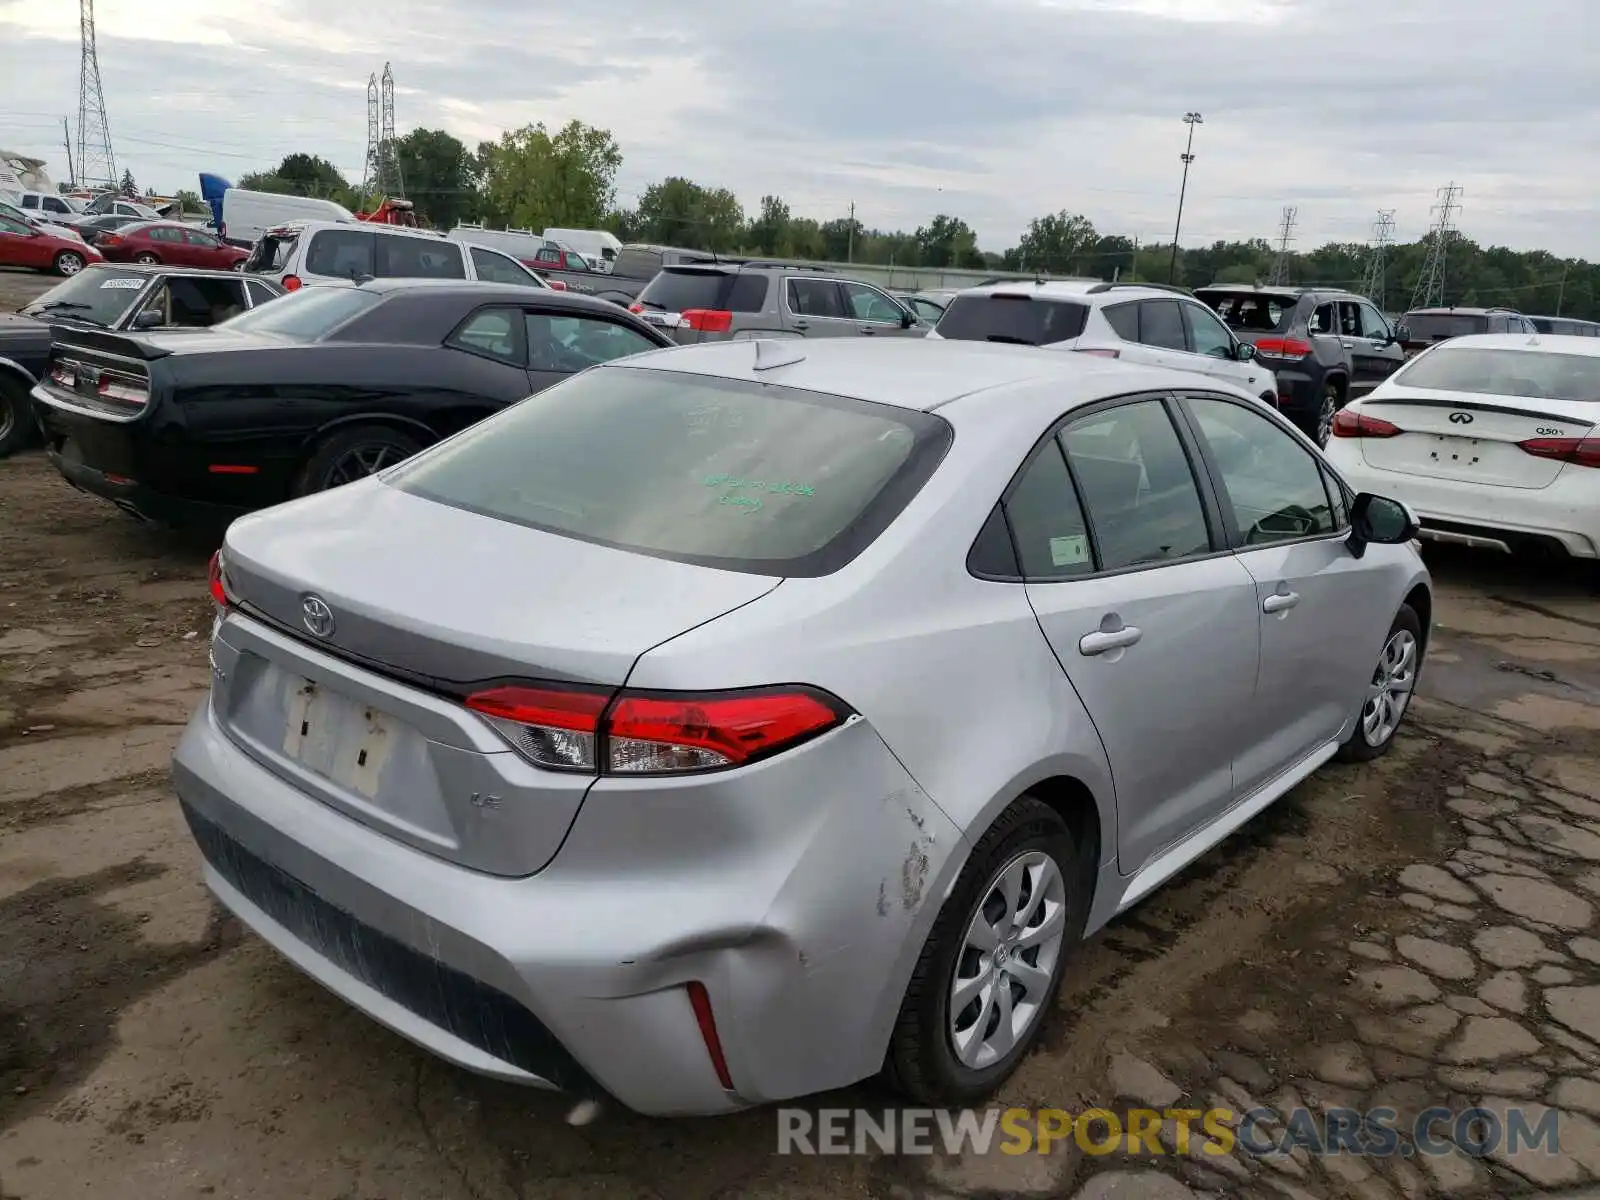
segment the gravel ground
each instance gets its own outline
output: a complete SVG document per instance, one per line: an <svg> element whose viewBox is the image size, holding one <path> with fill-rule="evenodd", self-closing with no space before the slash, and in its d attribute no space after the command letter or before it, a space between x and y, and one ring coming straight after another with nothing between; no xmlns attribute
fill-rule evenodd
<svg viewBox="0 0 1600 1200"><path fill-rule="evenodd" d="M780 1157L770 1110L715 1120L652 1122L614 1111L574 1129L559 1099L477 1079L430 1059L317 988L211 904L166 779L167 756L206 683L206 546L148 531L64 485L36 453L0 465L0 1200L304 1197L308 1200L548 1200L571 1197L1097 1197L1551 1196L1600 1178L1600 874L1600 610L1591 573L1429 551L1439 585L1436 641L1408 730L1389 757L1369 767L1329 767L1081 950L1043 1042L1003 1093L1001 1104L1065 1108L1391 1106L1405 1116L1436 1105L1560 1109L1561 1154L1392 1158L1090 1155L1068 1140L1049 1155ZM865 1086L807 1107L884 1106L886 1097ZM0 305L17 303L18 276L0 275Z"/></svg>

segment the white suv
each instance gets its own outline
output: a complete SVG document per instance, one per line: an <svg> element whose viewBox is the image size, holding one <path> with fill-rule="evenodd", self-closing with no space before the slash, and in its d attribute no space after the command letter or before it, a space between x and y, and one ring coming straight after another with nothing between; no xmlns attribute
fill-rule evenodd
<svg viewBox="0 0 1600 1200"><path fill-rule="evenodd" d="M371 278L421 278L466 279L544 288L548 285L536 274L501 251L448 239L437 233L400 226L357 222L307 221L279 225L264 231L242 268L245 273L263 276L290 290L313 285L351 286Z"/></svg>
<svg viewBox="0 0 1600 1200"><path fill-rule="evenodd" d="M1238 339L1210 308L1181 290L1150 284L1023 280L990 284L962 291L954 297L930 337L946 340L990 341L1081 352L1203 374L1234 385L1276 408L1277 386L1274 374L1256 359L1254 346Z"/></svg>

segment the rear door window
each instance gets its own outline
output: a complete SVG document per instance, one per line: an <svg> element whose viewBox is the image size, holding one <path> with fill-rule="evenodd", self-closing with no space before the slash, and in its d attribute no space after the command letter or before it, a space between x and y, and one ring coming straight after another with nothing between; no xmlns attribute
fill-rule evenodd
<svg viewBox="0 0 1600 1200"><path fill-rule="evenodd" d="M580 375L534 395L403 466L387 483L406 492L489 517L627 550L725 569L775 576L819 576L836 570L876 539L930 477L950 444L949 425L932 414L761 383L611 365Z"/></svg>
<svg viewBox="0 0 1600 1200"><path fill-rule="evenodd" d="M336 230L320 230L313 235L306 255L305 270L311 274L341 278L375 277L376 236L370 231L340 229Z"/></svg>
<svg viewBox="0 0 1600 1200"><path fill-rule="evenodd" d="M471 253L475 274L479 281L515 284L527 286L537 286L535 279L530 272L504 255L479 247L471 247Z"/></svg>
<svg viewBox="0 0 1600 1200"><path fill-rule="evenodd" d="M1083 304L1063 300L1036 298L1025 295L996 293L985 295L958 295L953 300L936 328L940 338L947 340L985 341L1040 346L1064 342L1080 336L1084 331L1088 310Z"/></svg>
<svg viewBox="0 0 1600 1200"><path fill-rule="evenodd" d="M1139 302L1140 316L1140 329L1139 342L1148 346L1182 351L1189 348L1179 304L1174 300L1145 300Z"/></svg>
<svg viewBox="0 0 1600 1200"><path fill-rule="evenodd" d="M178 275L171 275L166 282L171 305L170 320L172 324L182 326L211 326L244 312L246 307L241 281Z"/></svg>
<svg viewBox="0 0 1600 1200"><path fill-rule="evenodd" d="M250 281L247 285L252 306L259 306L277 297L277 293L270 288L258 282Z"/></svg>
<svg viewBox="0 0 1600 1200"><path fill-rule="evenodd" d="M460 244L444 240L419 237L380 236L377 241L377 272L378 277L464 279L466 275Z"/></svg>
<svg viewBox="0 0 1600 1200"><path fill-rule="evenodd" d="M497 306L480 310L467 318L448 340L451 345L501 361L520 365L525 361L523 318L523 310L513 307Z"/></svg>

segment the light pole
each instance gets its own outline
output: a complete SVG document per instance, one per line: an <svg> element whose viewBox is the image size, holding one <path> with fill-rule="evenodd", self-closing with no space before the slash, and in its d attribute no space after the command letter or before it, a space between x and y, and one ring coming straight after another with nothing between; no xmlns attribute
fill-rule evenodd
<svg viewBox="0 0 1600 1200"><path fill-rule="evenodd" d="M1183 118L1188 127L1186 150L1181 156L1183 169L1169 272L1169 284L1175 283L1179 233L1181 229L1182 214L1189 168L1194 159L1192 149L1195 126L1204 122L1201 113L1192 111L1186 113Z"/></svg>

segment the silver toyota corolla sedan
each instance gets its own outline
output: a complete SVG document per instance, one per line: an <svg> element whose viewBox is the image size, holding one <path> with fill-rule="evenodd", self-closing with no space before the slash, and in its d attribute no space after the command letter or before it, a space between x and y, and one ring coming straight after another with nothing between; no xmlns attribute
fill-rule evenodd
<svg viewBox="0 0 1600 1200"><path fill-rule="evenodd" d="M1333 758L1367 760L1387 750L1405 713L1428 639L1432 592L1404 505L1350 491L1303 436L1248 395L1192 375L980 343L844 340L724 343L646 354L584 372L370 479L236 521L214 565L213 687L176 751L175 784L216 896L299 967L385 1025L463 1068L657 1114L713 1113L834 1088L879 1073L923 1103L968 1103L996 1089L1040 1032L1073 947Z"/></svg>

